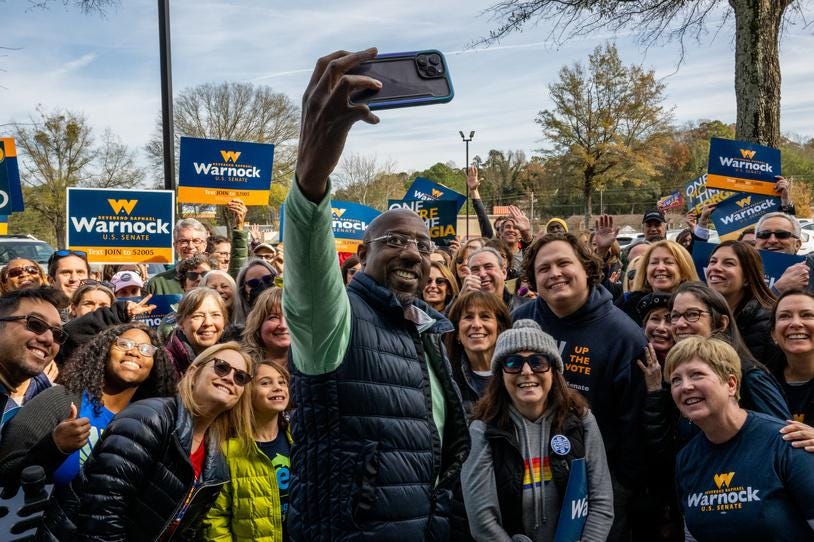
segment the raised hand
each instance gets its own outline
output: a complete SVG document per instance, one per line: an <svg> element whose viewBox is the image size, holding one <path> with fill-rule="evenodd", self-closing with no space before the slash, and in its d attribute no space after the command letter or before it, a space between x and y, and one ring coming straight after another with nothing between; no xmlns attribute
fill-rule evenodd
<svg viewBox="0 0 814 542"><path fill-rule="evenodd" d="M530 222L525 213L517 207L511 204L508 208L509 213L511 217L514 221L518 229L525 238L530 233L531 227Z"/></svg>
<svg viewBox="0 0 814 542"><path fill-rule="evenodd" d="M377 53L375 47L359 52L338 51L319 59L303 97L301 124L296 171L297 181L305 196L313 202L319 202L325 195L328 177L337 165L352 125L360 120L372 124L379 123L379 118L364 104L351 104L350 95L364 89L380 90L382 83L370 77L359 75L348 75L348 71L365 61L373 59Z"/></svg>
<svg viewBox="0 0 814 542"><path fill-rule="evenodd" d="M662 369L658 361L655 350L652 343L648 343L645 348L645 364L641 360L637 360L637 364L643 372L648 392L654 391L658 391L662 389Z"/></svg>
<svg viewBox="0 0 814 542"><path fill-rule="evenodd" d="M52 434L53 441L62 454L69 454L79 449L84 446L88 439L90 434L90 423L88 418L77 418L78 412L76 405L71 403L69 416L57 425Z"/></svg>
<svg viewBox="0 0 814 542"><path fill-rule="evenodd" d="M128 301L126 305L129 316L132 318L138 315L151 312L157 307L156 305L148 304L147 303L152 296L152 294L147 294L142 300L137 303L132 301Z"/></svg>
<svg viewBox="0 0 814 542"><path fill-rule="evenodd" d="M470 191L477 193L480 184L480 180L478 176L478 169L474 166L470 166L468 170L467 181L467 185ZM472 196L478 198L480 196Z"/></svg>
<svg viewBox="0 0 814 542"><path fill-rule="evenodd" d="M613 217L609 215L600 215L595 222L595 231L593 240L596 245L596 254L604 258L612 245L616 240L619 231L619 227L614 227Z"/></svg>
<svg viewBox="0 0 814 542"><path fill-rule="evenodd" d="M233 214L234 220L234 228L238 230L242 230L244 226L247 212L247 207L240 199L232 199L227 204L227 209Z"/></svg>

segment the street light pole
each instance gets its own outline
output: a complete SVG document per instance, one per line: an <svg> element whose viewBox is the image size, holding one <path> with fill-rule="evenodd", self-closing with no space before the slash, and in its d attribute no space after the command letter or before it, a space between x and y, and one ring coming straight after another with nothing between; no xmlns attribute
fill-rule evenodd
<svg viewBox="0 0 814 542"><path fill-rule="evenodd" d="M164 187L168 190L175 190L174 141L174 125L171 65L170 24L170 0L158 0L159 39L160 45L160 63L162 106L162 131L163 139Z"/></svg>
<svg viewBox="0 0 814 542"><path fill-rule="evenodd" d="M469 161L469 142L472 141L475 132L470 130L469 137L470 138L466 138L463 131L458 131L461 137L465 144L466 150L465 172L464 170L465 175L468 175ZM469 239L469 187L467 182L466 189L466 238Z"/></svg>

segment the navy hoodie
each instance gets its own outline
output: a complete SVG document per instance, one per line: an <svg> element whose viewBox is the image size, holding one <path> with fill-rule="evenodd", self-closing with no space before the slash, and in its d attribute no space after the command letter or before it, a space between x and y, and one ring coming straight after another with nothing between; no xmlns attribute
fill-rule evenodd
<svg viewBox="0 0 814 542"><path fill-rule="evenodd" d="M602 285L591 288L587 303L572 314L562 318L557 317L539 296L535 302L524 304L512 313L513 320L532 318L557 341L564 365L564 376L570 387L580 392L588 400L603 438L611 473L626 486L635 485L640 477L641 463L641 435L640 420L645 394L644 379L634 360L641 358L646 342L642 329L620 309L613 304L612 296Z"/></svg>

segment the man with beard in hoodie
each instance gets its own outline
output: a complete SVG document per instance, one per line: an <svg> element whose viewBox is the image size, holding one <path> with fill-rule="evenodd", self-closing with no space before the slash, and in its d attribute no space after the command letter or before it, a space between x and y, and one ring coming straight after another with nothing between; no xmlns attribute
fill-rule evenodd
<svg viewBox="0 0 814 542"><path fill-rule="evenodd" d="M359 119L374 125L379 120L365 105L351 105L349 95L360 90L379 90L381 83L369 77L346 73L377 54L375 48L356 53L340 51L319 59L304 97L295 181L286 199L284 242L286 246L284 312L291 333L292 387L294 404L291 498L287 520L292 540L395 541L446 540L466 532L462 500L453 501L453 493L460 495L460 469L469 449L469 437L461 399L440 337L454 328L444 316L418 299L429 274L433 245L425 222L411 210L397 209L382 214L369 224L357 252L363 267L345 288L337 258L332 228L329 174L338 163L349 130Z"/></svg>
<svg viewBox="0 0 814 542"><path fill-rule="evenodd" d="M530 288L538 293L537 299L518 308L512 315L514 321L527 318L534 320L557 341L564 364L564 376L569 385L583 394L596 418L605 446L613 484L614 502L614 522L608 541L628 540L630 536L629 505L642 474L640 417L645 395L644 380L634 361L642 356L646 341L641 328L613 303L612 296L601 284L602 261L574 235L567 233L552 233L538 238L529 248L524 261L524 272Z"/></svg>

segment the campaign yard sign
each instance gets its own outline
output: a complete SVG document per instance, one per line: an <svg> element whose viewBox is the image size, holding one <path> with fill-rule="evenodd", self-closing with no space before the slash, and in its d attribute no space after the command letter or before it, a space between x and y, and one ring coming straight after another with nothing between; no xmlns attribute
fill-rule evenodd
<svg viewBox="0 0 814 542"><path fill-rule="evenodd" d="M733 239L737 239L742 231L758 222L760 217L770 212L780 211L780 198L757 194L739 193L718 204L711 216L716 229L722 241Z"/></svg>
<svg viewBox="0 0 814 542"><path fill-rule="evenodd" d="M555 534L554 542L578 542L582 539L582 535L587 517L589 507L587 481L587 471L584 457L571 460L569 477ZM556 439L564 439L567 443L567 438L562 435L555 435L552 439L552 448Z"/></svg>
<svg viewBox="0 0 814 542"><path fill-rule="evenodd" d="M156 306L154 310L148 313L139 314L133 317L133 321L139 322L152 328L158 328L163 318L177 310L177 306L182 298L182 294L162 294L160 295L152 295L147 303ZM121 298L128 301L132 301L137 303L143 300L143 298Z"/></svg>
<svg viewBox="0 0 814 542"><path fill-rule="evenodd" d="M362 243L365 231L370 223L381 214L378 210L358 203L331 199L332 229L335 239L337 252L356 253L358 246Z"/></svg>
<svg viewBox="0 0 814 542"><path fill-rule="evenodd" d="M0 138L0 214L9 215L13 212L22 212L24 209L18 164L17 159L16 146L13 138Z"/></svg>
<svg viewBox="0 0 814 542"><path fill-rule="evenodd" d="M758 250L764 269L764 281L770 289L775 283L790 266L805 261L805 256L801 256L763 250ZM699 276L702 280L706 281L706 272L707 264L711 255L717 244L697 241L693 245L692 258Z"/></svg>
<svg viewBox="0 0 814 542"><path fill-rule="evenodd" d="M672 193L659 199L657 203L657 207L663 212L671 210L680 208L684 205L684 201L680 190L677 190Z"/></svg>
<svg viewBox="0 0 814 542"><path fill-rule="evenodd" d="M466 196L440 184L434 182L429 179L421 177L417 177L405 194L402 201L429 200L450 200L456 202L455 213L459 211L466 201Z"/></svg>
<svg viewBox="0 0 814 542"><path fill-rule="evenodd" d="M388 209L405 208L412 210L424 220L429 230L430 237L436 244L446 246L455 238L457 221L457 202L450 200L388 200Z"/></svg>
<svg viewBox="0 0 814 542"><path fill-rule="evenodd" d="M0 215L0 235L7 235L8 233L8 216L6 215Z"/></svg>
<svg viewBox="0 0 814 542"><path fill-rule="evenodd" d="M179 203L227 204L231 199L240 199L246 205L267 205L271 186L274 149L274 145L270 144L185 137L181 137L180 146L178 197Z"/></svg>
<svg viewBox="0 0 814 542"><path fill-rule="evenodd" d="M735 194L734 192L707 187L707 174L703 174L687 183L684 188L684 197L688 211L700 215L703 207L708 204L717 204Z"/></svg>
<svg viewBox="0 0 814 542"><path fill-rule="evenodd" d="M772 196L776 195L775 188L776 181L775 176L781 175L781 155L778 149L747 142L717 138L711 138L707 176L707 186L714 188Z"/></svg>
<svg viewBox="0 0 814 542"><path fill-rule="evenodd" d="M375 218L381 214L378 210L358 203L339 200L331 200L332 230L335 240L337 252L356 254L358 246L362 243L366 229ZM280 208L280 226L279 239L283 240L285 218L285 203Z"/></svg>
<svg viewBox="0 0 814 542"><path fill-rule="evenodd" d="M69 249L85 251L91 263L117 264L158 263L171 264L174 260L172 233L175 217L174 191L150 190L100 189L70 187L67 192L67 232L66 241Z"/></svg>

